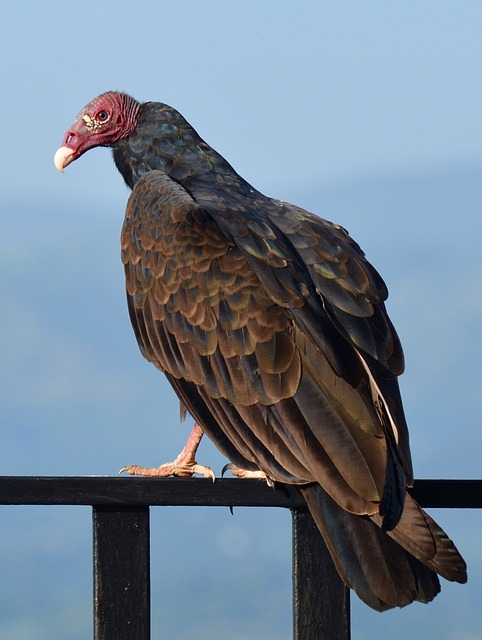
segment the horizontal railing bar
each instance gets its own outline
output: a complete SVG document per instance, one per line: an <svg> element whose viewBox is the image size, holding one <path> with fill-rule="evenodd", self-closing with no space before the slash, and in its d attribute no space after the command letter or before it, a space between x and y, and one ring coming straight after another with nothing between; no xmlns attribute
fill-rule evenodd
<svg viewBox="0 0 482 640"><path fill-rule="evenodd" d="M0 504L7 505L126 505L149 506L176 506L281 507L293 509L305 509L305 504L295 487L277 484L275 489L270 488L263 481L231 478L227 479L217 479L214 483L207 479L157 478L96 476L0 476ZM438 508L482 508L482 480L438 480L424 479L415 481L415 486L409 491L422 506Z"/></svg>
<svg viewBox="0 0 482 640"><path fill-rule="evenodd" d="M477 509L482 508L482 480L464 480L460 479L454 480L436 479L438 480L424 479L417 479L414 483L414 487L409 490L411 495L417 500L421 506L429 508L473 508Z"/></svg>
<svg viewBox="0 0 482 640"><path fill-rule="evenodd" d="M218 479L214 482L201 478L155 478L96 476L66 477L0 476L0 504L86 505L183 506L230 506L303 508L305 504L295 488L281 485L275 491L259 480L227 479Z"/></svg>

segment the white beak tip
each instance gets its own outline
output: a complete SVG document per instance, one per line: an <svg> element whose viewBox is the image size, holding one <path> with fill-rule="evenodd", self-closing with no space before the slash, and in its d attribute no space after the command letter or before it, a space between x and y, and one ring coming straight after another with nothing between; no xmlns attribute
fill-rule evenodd
<svg viewBox="0 0 482 640"><path fill-rule="evenodd" d="M54 158L54 164L58 171L64 174L64 168L73 161L73 150L67 147L63 146L56 151Z"/></svg>

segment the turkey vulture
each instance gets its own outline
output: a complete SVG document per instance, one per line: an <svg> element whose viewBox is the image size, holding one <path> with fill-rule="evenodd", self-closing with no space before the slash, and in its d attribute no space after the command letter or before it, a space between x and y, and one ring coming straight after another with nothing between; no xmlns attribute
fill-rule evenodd
<svg viewBox="0 0 482 640"><path fill-rule="evenodd" d="M380 611L412 602L432 600L440 589L437 573L451 581L466 582L466 565L451 540L405 491L414 482L406 425L397 379L404 367L401 344L385 309L386 285L345 229L293 205L264 196L236 173L227 161L211 148L176 110L160 102L140 103L124 93L108 92L94 99L81 111L54 157L60 171L94 146L112 147L115 164L131 190L121 237L129 313L142 355L166 375L182 405L197 421L187 446L177 460L154 470L127 466L128 472L150 475L213 473L195 462L194 455L202 433L206 434L231 462L235 475L258 475L270 481L296 485L307 503L343 580L370 606Z"/></svg>

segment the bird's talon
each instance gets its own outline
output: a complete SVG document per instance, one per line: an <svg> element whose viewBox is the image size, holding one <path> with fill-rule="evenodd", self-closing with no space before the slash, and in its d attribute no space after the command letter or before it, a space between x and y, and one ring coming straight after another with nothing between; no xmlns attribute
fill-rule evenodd
<svg viewBox="0 0 482 640"><path fill-rule="evenodd" d="M274 488L274 483L272 479L267 476L263 471L259 470L254 471L245 469L238 467L232 463L228 463L223 467L222 472L222 476L224 476L225 472L229 470L235 477L246 479L256 479L265 480L267 484L270 488Z"/></svg>
<svg viewBox="0 0 482 640"><path fill-rule="evenodd" d="M211 479L214 483L216 479L216 477L214 471L209 467L204 465L200 465L196 463L192 466L192 471L191 475L195 473L203 476L206 478Z"/></svg>
<svg viewBox="0 0 482 640"><path fill-rule="evenodd" d="M232 466L231 462L223 466L221 473L221 477L224 477L224 475Z"/></svg>

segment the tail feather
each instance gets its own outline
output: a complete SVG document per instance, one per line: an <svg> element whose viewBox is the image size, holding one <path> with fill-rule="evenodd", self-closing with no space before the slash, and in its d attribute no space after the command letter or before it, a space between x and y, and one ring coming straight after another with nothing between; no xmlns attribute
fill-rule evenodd
<svg viewBox="0 0 482 640"><path fill-rule="evenodd" d="M439 526L420 506L411 496L407 494L403 514L396 528L387 534L405 549L428 567L448 580L463 583L467 582L466 564L454 544L443 530ZM372 520L381 526L381 520L379 516L371 516Z"/></svg>
<svg viewBox="0 0 482 640"><path fill-rule="evenodd" d="M383 519L379 516L365 517L352 514L344 510L318 485L309 485L300 489L330 552L336 567L345 583L369 606L379 611L406 606L415 600L426 603L432 600L441 589L437 572L448 579L462 582L466 580L465 564L448 537L436 524L410 497L407 501L408 509L402 518L401 524L388 534L381 529Z"/></svg>

